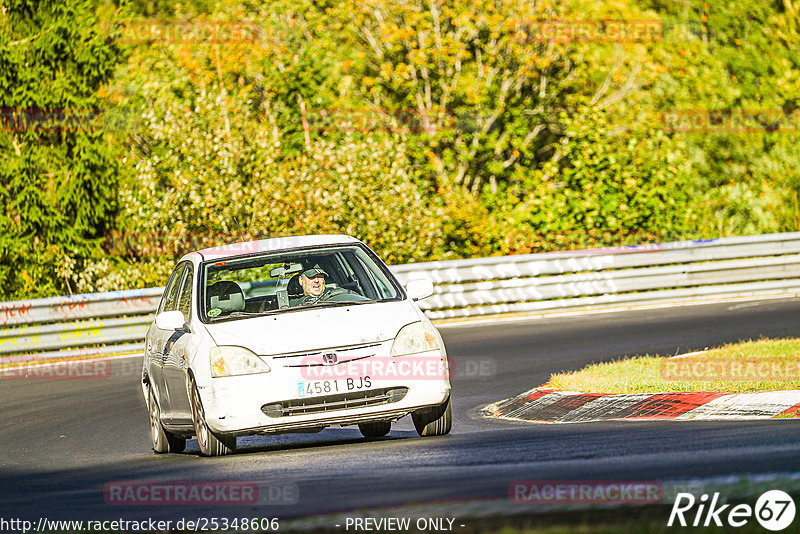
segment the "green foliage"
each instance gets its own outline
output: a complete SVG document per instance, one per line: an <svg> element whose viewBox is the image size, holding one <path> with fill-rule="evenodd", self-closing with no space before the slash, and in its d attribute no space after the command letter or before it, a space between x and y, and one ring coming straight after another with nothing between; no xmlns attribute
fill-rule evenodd
<svg viewBox="0 0 800 534"><path fill-rule="evenodd" d="M690 233L693 214L690 207L689 188L691 184L688 165L681 161L679 146L652 121L639 123L630 128L615 126L604 112L585 107L579 109L577 114L561 116L565 128L557 160L546 163L530 177L525 199L513 208L514 226L523 230L513 237L514 250L546 251L555 248L573 248L602 245L630 244L640 242L676 240Z"/></svg>
<svg viewBox="0 0 800 534"><path fill-rule="evenodd" d="M190 250L240 240L234 217L241 223L245 239L273 236L324 233L343 233L360 237L390 262L423 260L442 245L436 235L436 216L408 172L405 142L401 135L381 132L365 135L355 126L334 140L309 131L308 150L286 149L282 144L297 142L297 124L283 119L276 110L287 103L286 92L273 91L265 75L259 85L245 83L247 79L257 79L264 64L261 58L250 56L251 64L233 63L238 49L174 45L168 53L138 55L136 69L127 76L137 84L143 122L125 162L133 171L122 183L120 227L135 230L120 236L118 250L126 253L135 266L153 256L168 261ZM217 54L223 54L218 64L225 65L222 88L218 80L195 71L198 65L209 65L216 70ZM111 265L101 279L115 272ZM126 275L136 285L139 277ZM227 65L235 65L233 77Z"/></svg>
<svg viewBox="0 0 800 534"><path fill-rule="evenodd" d="M4 298L162 285L172 263L185 251L240 240L234 217L241 222L245 239L311 233L347 233L363 239L392 263L799 230L800 26L796 3L784 0L753 4L627 0L536 2L513 0L341 0L280 0L264 3L236 0L205 0L188 4L167 0L134 0L120 12L116 1L84 2L6 0L0 19L0 107L4 110L117 108L103 115L102 127L68 129L4 128L0 135L0 193L7 208L0 216L0 280ZM675 111L767 110L795 120L784 129L677 131L665 118ZM645 23L663 30L640 39L544 35L542 20L566 24L591 21L606 32L609 20ZM166 31L148 34L153 24Z"/></svg>
<svg viewBox="0 0 800 534"><path fill-rule="evenodd" d="M389 112L411 109L421 127L410 133L411 161L420 179L452 206L450 224L442 225L448 250L462 256L605 244L645 236L649 240L682 236L689 212L685 169L679 169L677 143L659 131L653 111L642 113L637 87L654 83L660 68L647 45L632 43L621 46L604 42L562 42L543 39L536 29L535 20L563 20L644 19L646 15L630 3L591 3L578 1L550 6L506 1L433 4L400 0L393 2L351 2L352 23L361 37L364 58L360 77L363 95ZM474 208L464 211L456 206L472 204Z"/></svg>
<svg viewBox="0 0 800 534"><path fill-rule="evenodd" d="M0 133L0 197L5 208L0 216L0 283L4 298L23 298L63 293L74 289L64 271L64 260L71 257L81 263L100 254L99 243L113 226L116 209L117 162L103 132L97 129L96 116L103 106L97 90L113 76L114 68L120 57L119 49L97 33L90 2L31 2L18 0L4 2L0 22L0 108L3 112L3 127Z"/></svg>
<svg viewBox="0 0 800 534"><path fill-rule="evenodd" d="M702 215L697 218L697 233L710 236L743 235L761 233L800 230L796 201L800 183L800 57L797 51L800 40L797 32L799 17L793 3L776 1L751 4L729 3L695 3L684 6L672 3L651 2L658 10L665 29L663 45L656 51L657 58L666 68L653 85L648 96L652 106L659 111L682 110L734 110L754 112L766 111L782 113L785 129L772 132L767 128L756 127L744 132L733 132L723 127L712 131L683 133L685 147L683 156L692 166L695 209Z"/></svg>

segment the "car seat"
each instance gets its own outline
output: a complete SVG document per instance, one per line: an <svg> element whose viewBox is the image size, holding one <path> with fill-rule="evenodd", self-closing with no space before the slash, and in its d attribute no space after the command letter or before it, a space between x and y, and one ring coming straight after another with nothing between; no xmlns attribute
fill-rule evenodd
<svg viewBox="0 0 800 534"><path fill-rule="evenodd" d="M287 292L289 298L299 298L304 296L304 291L300 283L300 274L294 274L290 279L287 285Z"/></svg>
<svg viewBox="0 0 800 534"><path fill-rule="evenodd" d="M207 288L208 305L208 309L219 308L222 312L227 313L234 311L243 311L245 308L245 299L241 288L236 282L228 281L218 281Z"/></svg>

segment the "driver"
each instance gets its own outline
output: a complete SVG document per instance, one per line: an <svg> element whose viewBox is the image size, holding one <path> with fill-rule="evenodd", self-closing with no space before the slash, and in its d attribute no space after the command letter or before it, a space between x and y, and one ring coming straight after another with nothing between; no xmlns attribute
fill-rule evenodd
<svg viewBox="0 0 800 534"><path fill-rule="evenodd" d="M364 297L347 289L326 287L326 282L325 277L329 275L317 264L301 273L299 278L299 282L303 290L303 295L301 299L291 305L296 306L305 306L317 303L331 300L336 301L348 301L369 300Z"/></svg>
<svg viewBox="0 0 800 534"><path fill-rule="evenodd" d="M312 301L316 301L321 299L326 290L325 285L325 277L327 274L318 264L311 268L301 273L299 280L300 284L303 289L304 295L299 304L300 305L306 304Z"/></svg>

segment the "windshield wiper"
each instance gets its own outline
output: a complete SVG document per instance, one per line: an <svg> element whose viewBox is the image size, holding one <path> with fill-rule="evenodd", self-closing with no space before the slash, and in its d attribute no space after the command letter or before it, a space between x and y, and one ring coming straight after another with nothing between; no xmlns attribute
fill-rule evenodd
<svg viewBox="0 0 800 534"><path fill-rule="evenodd" d="M353 305L369 303L374 303L374 300L365 300L363 301L328 301L318 302L311 304L298 306L294 309L307 309L319 307L336 307Z"/></svg>
<svg viewBox="0 0 800 534"><path fill-rule="evenodd" d="M252 312L237 310L238 311L233 311L226 315L222 315L212 319L225 319L235 317L253 317L270 314L274 311L256 312Z"/></svg>

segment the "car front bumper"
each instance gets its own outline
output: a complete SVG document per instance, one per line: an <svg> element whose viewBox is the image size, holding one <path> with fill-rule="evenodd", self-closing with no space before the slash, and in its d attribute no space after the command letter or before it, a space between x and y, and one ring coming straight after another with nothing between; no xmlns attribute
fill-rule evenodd
<svg viewBox="0 0 800 534"><path fill-rule="evenodd" d="M304 368L271 363L272 372L250 375L212 378L209 386L199 388L207 423L213 432L241 435L264 433L299 431L337 425L350 425L368 421L395 420L420 408L442 404L451 395L446 356L443 351L436 350L408 356L378 358L342 374L337 367ZM395 373L386 369L394 364Z"/></svg>

